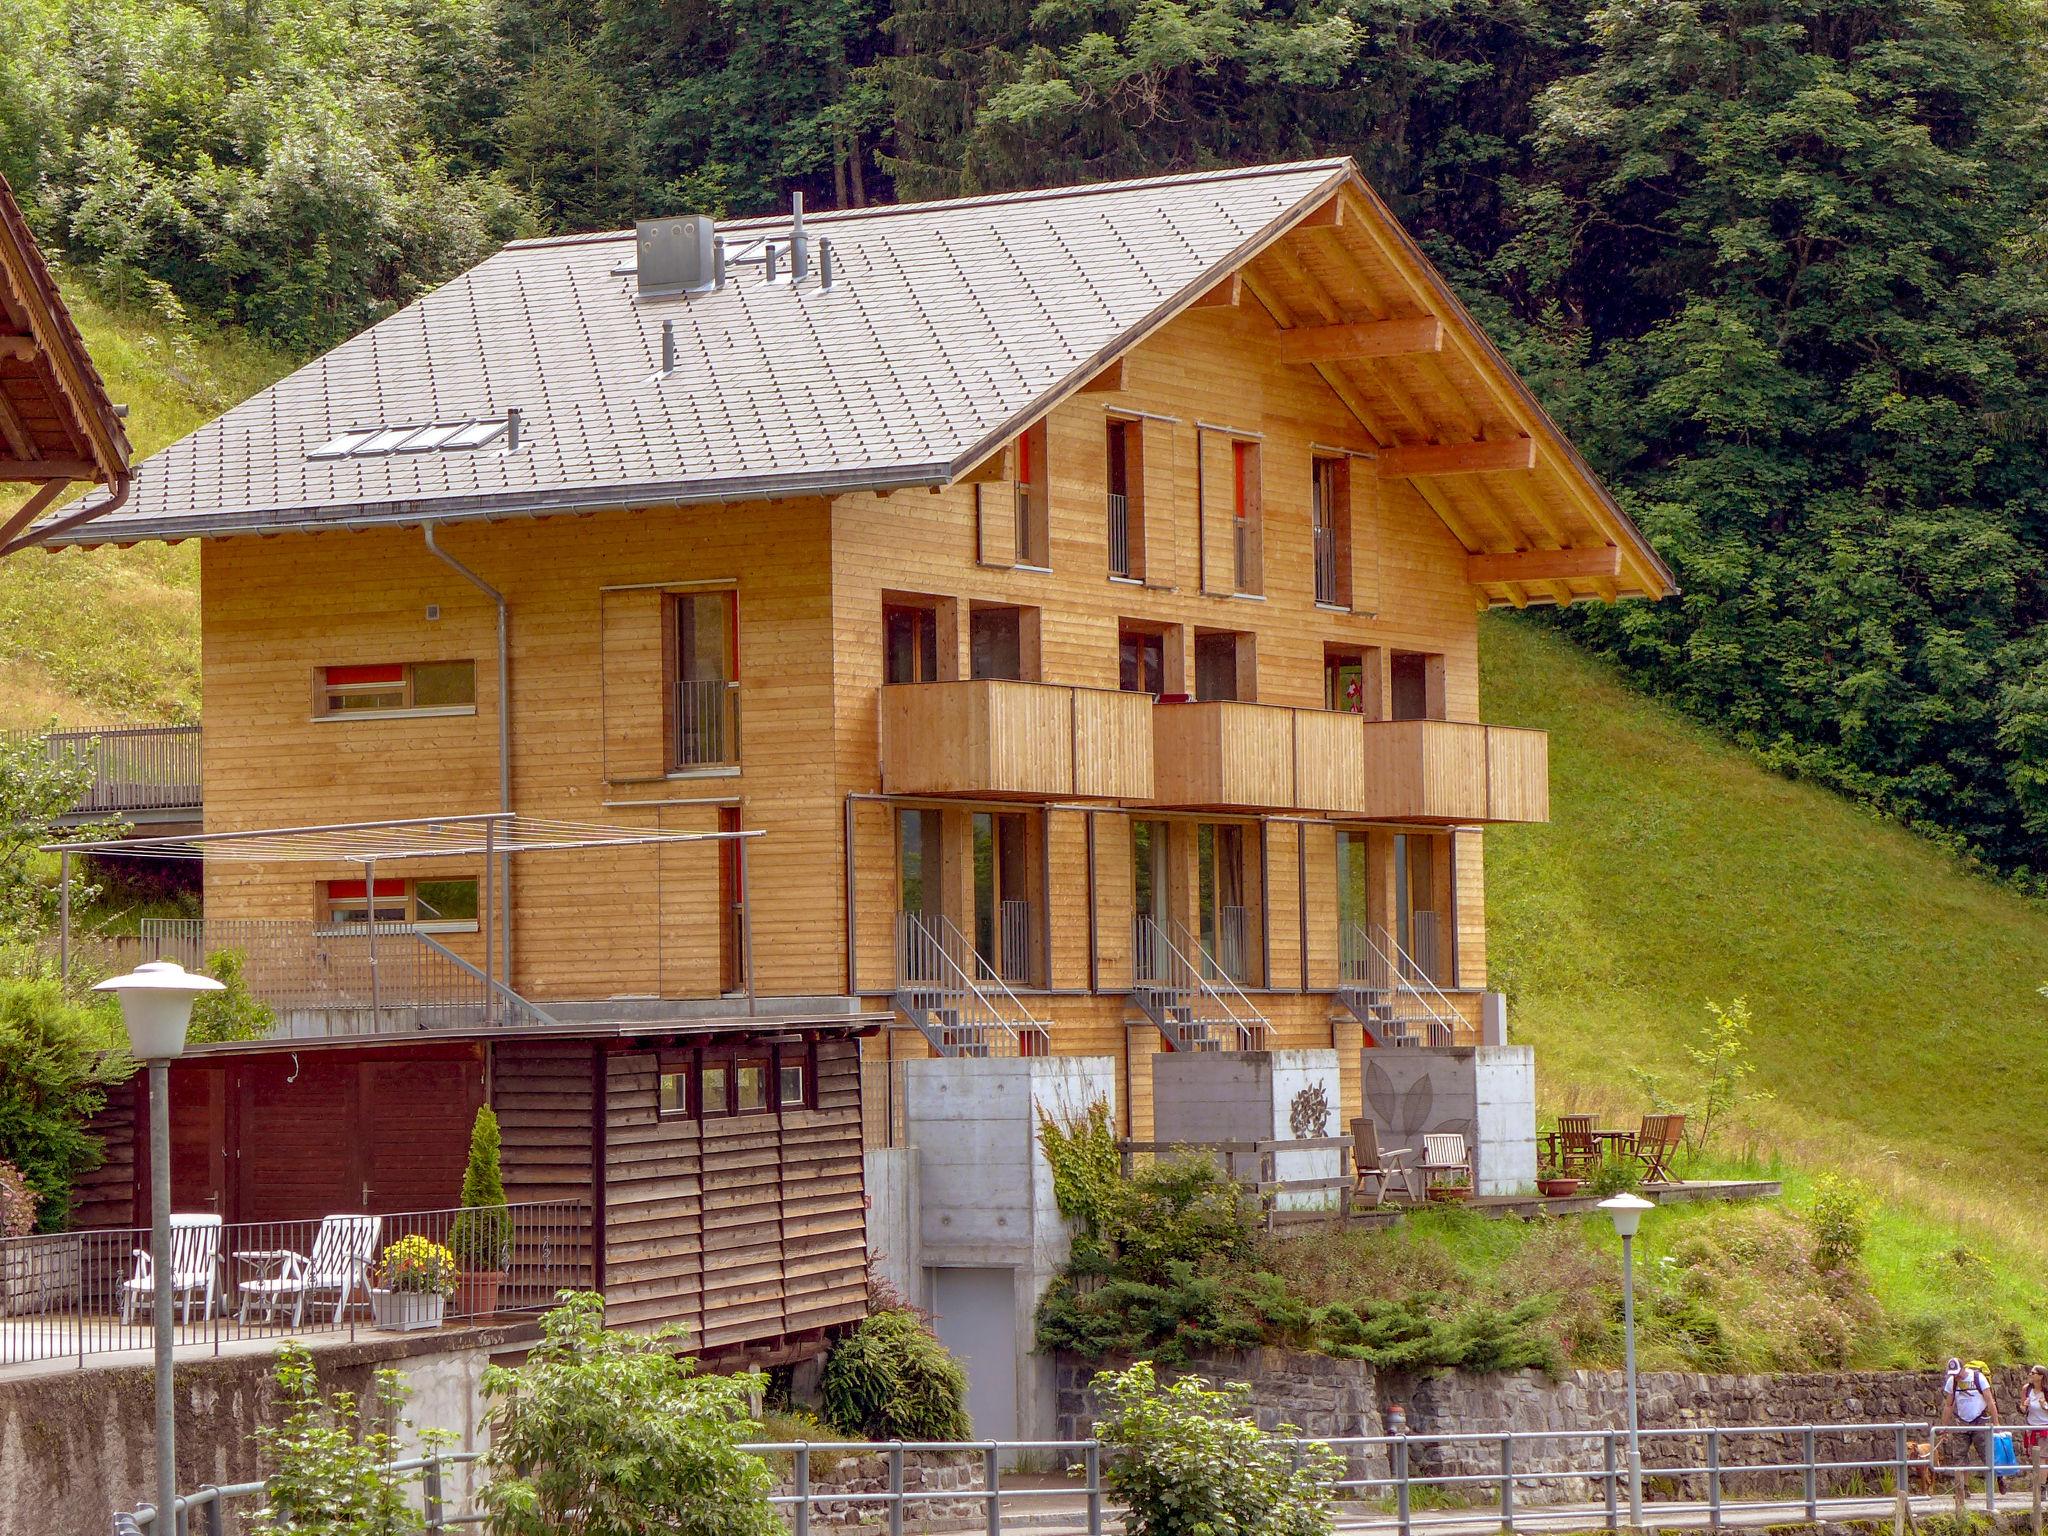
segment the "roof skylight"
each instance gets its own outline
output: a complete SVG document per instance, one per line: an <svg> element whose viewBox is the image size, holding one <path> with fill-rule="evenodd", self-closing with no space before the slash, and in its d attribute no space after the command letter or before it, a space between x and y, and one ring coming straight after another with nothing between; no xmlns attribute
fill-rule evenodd
<svg viewBox="0 0 2048 1536"><path fill-rule="evenodd" d="M477 418L393 427L379 426L339 432L308 452L308 460L330 460L437 451L472 451L486 446L506 435L509 426L508 417Z"/></svg>

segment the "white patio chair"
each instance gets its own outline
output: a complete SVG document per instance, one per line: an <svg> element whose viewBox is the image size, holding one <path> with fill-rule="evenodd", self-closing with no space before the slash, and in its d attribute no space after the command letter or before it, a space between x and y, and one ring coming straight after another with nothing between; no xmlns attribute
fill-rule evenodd
<svg viewBox="0 0 2048 1536"><path fill-rule="evenodd" d="M1457 1133L1429 1133L1424 1136L1424 1160L1418 1171L1422 1174L1425 1188L1432 1186L1442 1176L1463 1176L1457 1182L1472 1183L1472 1170L1465 1137Z"/></svg>
<svg viewBox="0 0 2048 1536"><path fill-rule="evenodd" d="M308 1297L332 1292L337 1294L333 1322L338 1327L352 1298L359 1290L367 1300L367 1278L381 1229L381 1216L332 1214L323 1218L309 1256L287 1249L259 1250L235 1253L235 1260L268 1268L270 1272L239 1283L238 1321L246 1322L252 1300L266 1304L265 1321L274 1321L279 1304L288 1296L293 1300L291 1327L301 1326Z"/></svg>
<svg viewBox="0 0 2048 1536"><path fill-rule="evenodd" d="M194 1297L203 1297L202 1317L210 1316L214 1305L223 1218L217 1214L171 1214L171 1277L174 1305L181 1305L181 1321L189 1324ZM153 1259L148 1249L134 1249L135 1271L122 1286L122 1323L131 1324L142 1306L154 1306L155 1286Z"/></svg>

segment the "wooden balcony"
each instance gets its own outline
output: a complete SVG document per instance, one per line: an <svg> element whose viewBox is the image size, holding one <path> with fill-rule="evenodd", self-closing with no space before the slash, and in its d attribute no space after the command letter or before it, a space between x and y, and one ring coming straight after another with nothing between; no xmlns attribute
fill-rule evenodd
<svg viewBox="0 0 2048 1536"><path fill-rule="evenodd" d="M979 680L884 686L880 703L880 755L883 793L914 795L961 795L1027 799L1152 799L1154 792L1153 702L1150 695L1009 681Z"/></svg>
<svg viewBox="0 0 2048 1536"><path fill-rule="evenodd" d="M1548 822L1548 733L1538 730L1432 720L1366 722L1363 727L1365 769L1363 814L1374 819L1452 823Z"/></svg>
<svg viewBox="0 0 2048 1536"><path fill-rule="evenodd" d="M1290 808L1296 804L1295 715L1301 712L1285 707L1238 702L1206 701L1159 704L1153 712L1156 799L1161 805L1235 809Z"/></svg>

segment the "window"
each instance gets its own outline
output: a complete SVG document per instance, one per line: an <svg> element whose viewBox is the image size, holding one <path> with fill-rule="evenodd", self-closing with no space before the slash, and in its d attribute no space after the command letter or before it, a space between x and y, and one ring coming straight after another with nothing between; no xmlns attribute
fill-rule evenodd
<svg viewBox="0 0 2048 1536"><path fill-rule="evenodd" d="M1157 698L1166 692L1166 637L1162 632L1126 625L1121 627L1119 638L1119 688L1127 692L1146 692Z"/></svg>
<svg viewBox="0 0 2048 1536"><path fill-rule="evenodd" d="M1350 538L1349 465L1346 459L1319 456L1313 460L1311 508L1312 517L1315 602L1325 606L1350 606Z"/></svg>
<svg viewBox="0 0 2048 1536"><path fill-rule="evenodd" d="M788 1052L781 1057L778 1072L778 1108L785 1110L807 1107L809 1101L807 1064L801 1057L793 1059Z"/></svg>
<svg viewBox="0 0 2048 1536"><path fill-rule="evenodd" d="M745 1059L738 1062L734 1070L735 1098L735 1112L740 1114L765 1113L770 1109L769 1092L769 1062L765 1059Z"/></svg>
<svg viewBox="0 0 2048 1536"><path fill-rule="evenodd" d="M1037 673L1037 610L1005 605L975 605L970 612L970 674L973 679L1035 680Z"/></svg>
<svg viewBox="0 0 2048 1536"><path fill-rule="evenodd" d="M1259 446L1256 442L1238 441L1233 444L1233 525L1235 590L1242 593L1256 593L1262 590L1262 521Z"/></svg>
<svg viewBox="0 0 2048 1536"><path fill-rule="evenodd" d="M1019 437L1016 446L1016 559L1019 564L1040 567L1049 566L1049 484L1046 457L1046 425L1042 420Z"/></svg>
<svg viewBox="0 0 2048 1536"><path fill-rule="evenodd" d="M1114 577L1136 580L1143 577L1144 535L1142 521L1142 428L1137 421L1110 418L1107 423L1107 532L1109 573Z"/></svg>
<svg viewBox="0 0 2048 1536"><path fill-rule="evenodd" d="M1329 646L1325 650L1324 677L1325 710L1363 715L1369 719L1379 719L1379 701L1378 650L1371 648Z"/></svg>
<svg viewBox="0 0 2048 1536"><path fill-rule="evenodd" d="M348 430L330 437L306 453L309 460L327 460L351 457L370 457L393 453L473 450L488 445L509 432L509 417L469 418L447 422L391 428L381 427Z"/></svg>
<svg viewBox="0 0 2048 1536"><path fill-rule="evenodd" d="M662 1116L685 1116L690 1113L689 1094L689 1070L682 1066L671 1068L664 1066L658 1077L658 1113Z"/></svg>
<svg viewBox="0 0 2048 1536"><path fill-rule="evenodd" d="M1445 715L1443 676L1445 659L1439 655L1396 651L1390 657L1391 719L1398 720L1442 719Z"/></svg>
<svg viewBox="0 0 2048 1536"><path fill-rule="evenodd" d="M1201 823L1196 830L1197 913L1203 965L1208 975L1225 977L1240 986L1250 982L1252 951L1255 939L1247 875L1245 826L1235 823Z"/></svg>
<svg viewBox="0 0 2048 1536"><path fill-rule="evenodd" d="M931 608L898 603L885 603L883 611L884 643L884 680L886 684L930 683L939 679L938 614Z"/></svg>
<svg viewBox="0 0 2048 1536"><path fill-rule="evenodd" d="M736 593L725 591L673 594L669 599L670 669L675 691L670 768L677 770L730 766L739 762L739 703L736 658Z"/></svg>
<svg viewBox="0 0 2048 1536"><path fill-rule="evenodd" d="M1036 820L1025 812L972 812L971 817L974 899L974 943L979 961L1004 982L1011 985L1035 985L1039 908L1035 899L1042 839Z"/></svg>
<svg viewBox="0 0 2048 1536"><path fill-rule="evenodd" d="M1223 631L1198 631L1195 636L1196 700L1249 700L1253 693L1250 671L1251 639L1249 635Z"/></svg>
<svg viewBox="0 0 2048 1536"><path fill-rule="evenodd" d="M376 884L376 922L407 924L426 932L475 932L478 924L478 881L474 879L377 879ZM366 922L370 914L363 880L331 880L324 885L324 922L335 925Z"/></svg>
<svg viewBox="0 0 2048 1536"><path fill-rule="evenodd" d="M700 1098L700 1113L706 1117L731 1114L730 1092L731 1070L726 1063L707 1063L703 1065L699 1076Z"/></svg>
<svg viewBox="0 0 2048 1536"><path fill-rule="evenodd" d="M473 660L328 666L320 669L316 683L316 711L323 716L357 716L415 712L473 712L476 698Z"/></svg>
<svg viewBox="0 0 2048 1536"><path fill-rule="evenodd" d="M943 914L943 813L935 809L903 809L898 811L899 912L933 922Z"/></svg>

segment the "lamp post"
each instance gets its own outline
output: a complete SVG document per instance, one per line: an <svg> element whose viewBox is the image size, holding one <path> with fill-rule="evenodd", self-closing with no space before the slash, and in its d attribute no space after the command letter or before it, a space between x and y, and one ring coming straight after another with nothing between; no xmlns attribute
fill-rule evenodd
<svg viewBox="0 0 2048 1536"><path fill-rule="evenodd" d="M100 982L93 990L114 992L118 998L133 1055L145 1062L148 1071L151 1187L151 1264L154 1287L153 1301L157 1484L156 1512L151 1527L156 1536L177 1536L173 1369L174 1325L173 1313L174 1277L170 1227L169 1066L184 1051L192 1007L198 995L224 990L219 980L189 973L174 962L158 960L140 964L132 974Z"/></svg>
<svg viewBox="0 0 2048 1536"><path fill-rule="evenodd" d="M1644 1212L1653 1208L1653 1203L1626 1191L1599 1203L1599 1208L1607 1212L1622 1243L1624 1279L1624 1315L1628 1450L1628 1488L1631 1529L1642 1529L1641 1475L1642 1465L1640 1449L1633 1286L1633 1262L1632 1245Z"/></svg>

